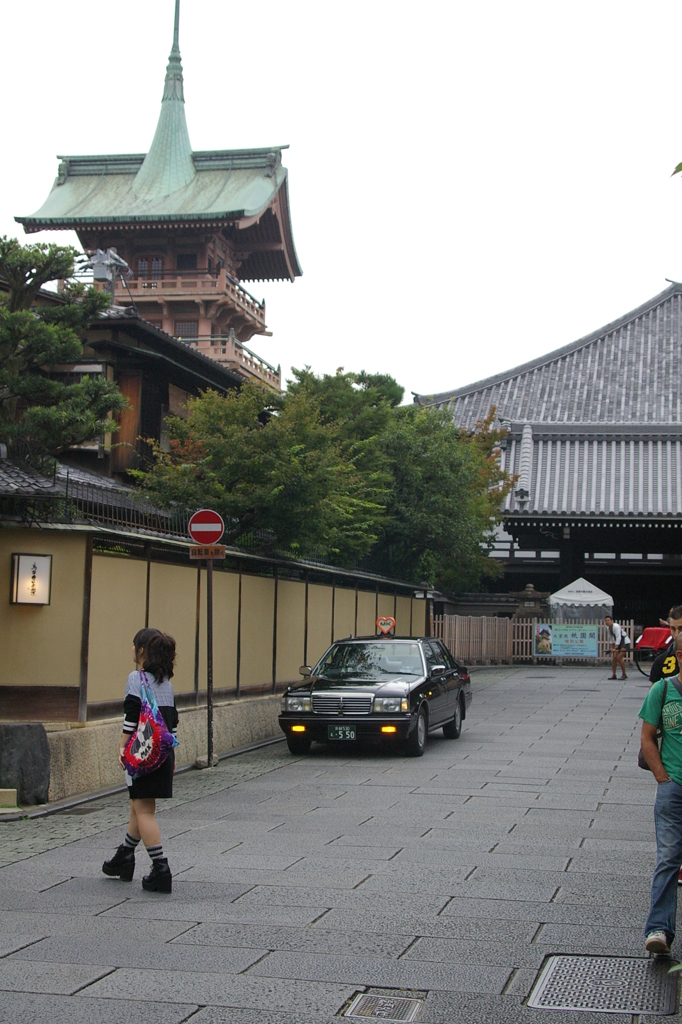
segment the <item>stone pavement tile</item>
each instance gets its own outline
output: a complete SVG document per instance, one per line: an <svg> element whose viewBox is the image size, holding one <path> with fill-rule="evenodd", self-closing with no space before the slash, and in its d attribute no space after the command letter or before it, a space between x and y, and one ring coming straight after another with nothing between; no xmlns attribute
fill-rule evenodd
<svg viewBox="0 0 682 1024"><path fill-rule="evenodd" d="M419 1024L604 1024L604 1013L540 1010L529 1008L523 1004L520 995L474 995L467 993L455 993L433 992L428 995L424 1006L418 1018ZM607 1024L631 1024L632 1015L609 1014Z"/></svg>
<svg viewBox="0 0 682 1024"><path fill-rule="evenodd" d="M391 912L400 915L403 911L410 912L414 906L415 898L413 892L406 892L394 884L390 901L383 892L372 892L364 885L359 889L350 891L322 889L309 893L304 890L284 887L259 887L246 894L233 907L307 906L312 904L313 899L317 898L317 906L337 907L354 910L359 913L370 913L375 910L382 911L388 903ZM435 896L419 891L419 907L423 911L436 916L448 902L447 896Z"/></svg>
<svg viewBox="0 0 682 1024"><path fill-rule="evenodd" d="M164 898L158 894L150 894L149 910L145 912L148 919L153 909L153 921L232 922L261 924L264 916L274 925L297 925L302 927L317 920L328 908L324 906L312 907L269 907L266 914L262 908L239 907L239 904L217 904L211 901L197 902L175 902L171 899ZM128 901L107 912L106 917L113 918L139 920L142 912L139 901Z"/></svg>
<svg viewBox="0 0 682 1024"><path fill-rule="evenodd" d="M648 873L653 874L656 861L656 849L643 856L640 851L627 853L616 851L599 854L591 853L583 854L582 850L572 859L568 869L568 873L584 872L597 874L604 873L611 875L618 873L623 877L628 876L628 884L631 877L637 880Z"/></svg>
<svg viewBox="0 0 682 1024"><path fill-rule="evenodd" d="M133 970L124 968L89 987L85 993L88 997L127 1000L137 1003L155 1002L162 998L170 1003L184 1002L249 1009L260 1009L275 1013L306 1014L312 1023L316 1016L333 1015L356 990L351 986L342 984L259 977L251 975L229 976L207 973Z"/></svg>
<svg viewBox="0 0 682 1024"><path fill-rule="evenodd" d="M95 898L101 893L114 892L119 898L134 901L143 901L147 904L157 898L155 894L146 893L134 880L132 884L122 883L117 879L111 879L101 874L99 878L80 878L71 880L59 888L76 895L81 891ZM249 886L238 884L220 884L216 882L193 882L181 879L173 881L173 901L200 901L211 900L232 902L248 891ZM136 866L141 877L150 862L145 858L141 866L139 862Z"/></svg>
<svg viewBox="0 0 682 1024"><path fill-rule="evenodd" d="M97 946L89 939L59 936L47 939L25 949L9 958L9 962L20 960L75 964L90 964L97 962L109 967L139 967L141 962L147 970L167 970L213 972L237 974L245 970L268 952L268 947L247 949L243 948L234 949L218 946L202 948L196 946L161 943L150 940L140 944L134 941L110 942Z"/></svg>
<svg viewBox="0 0 682 1024"><path fill-rule="evenodd" d="M517 853L509 850L499 853L496 843L494 852L490 853L485 844L476 851L471 845L459 848L450 845L444 850L433 844L422 843L407 846L391 860L391 864L383 866L383 870L391 871L405 863L411 863L441 867L451 862L452 853L459 854L457 865L467 873L475 866L479 868L488 867L503 871L516 870L534 870L554 872L565 872L571 856L554 856L549 854L525 852ZM577 842L570 855L578 854Z"/></svg>
<svg viewBox="0 0 682 1024"><path fill-rule="evenodd" d="M0 893L7 889L18 889L22 891L31 891L42 892L71 878L71 872L63 871L45 871L41 869L37 872L33 871L25 860L17 864L12 864L0 869ZM37 858L30 858L37 864Z"/></svg>
<svg viewBox="0 0 682 1024"><path fill-rule="evenodd" d="M597 811L600 800L604 799L602 793L591 797L586 794L578 795L573 795L567 792L556 792L549 791L538 796L535 806L539 806L545 808L568 810L589 811Z"/></svg>
<svg viewBox="0 0 682 1024"><path fill-rule="evenodd" d="M647 840L616 840L612 838L607 839L592 835L594 830L590 829L580 849L587 855L597 856L602 853L610 853L617 854L622 850L625 855L634 854L645 858L656 853L656 843L654 834Z"/></svg>
<svg viewBox="0 0 682 1024"><path fill-rule="evenodd" d="M638 926L621 924L618 916L614 914L611 926L595 926L545 923L535 937L534 942L548 953L565 953L634 956L644 955L644 918L640 921Z"/></svg>
<svg viewBox="0 0 682 1024"><path fill-rule="evenodd" d="M103 916L89 917L78 914L64 914L60 913L44 914L21 913L0 911L0 934L15 935L17 940L23 942L26 936L42 932L42 937L53 935L77 935L87 937L95 943L130 938L130 926L126 920ZM189 921L161 921L157 919L154 926L155 939L160 942L167 942L193 926Z"/></svg>
<svg viewBox="0 0 682 1024"><path fill-rule="evenodd" d="M542 964L545 954L543 950L515 939L505 941L495 940L489 944L473 943L464 939L445 939L428 936L419 938L401 958L401 963L409 960L428 961L452 964L468 963L489 966L503 966L511 968L533 968L537 970Z"/></svg>
<svg viewBox="0 0 682 1024"><path fill-rule="evenodd" d="M0 990L5 991L47 993L70 995L110 973L111 968L89 964L53 963L46 963L16 959L5 959L0 962Z"/></svg>
<svg viewBox="0 0 682 1024"><path fill-rule="evenodd" d="M47 1021L51 1024L138 1024L131 1012L131 1004L123 1000L83 998L79 996L67 997L53 995L40 995L10 992L3 992L0 1008L0 1021L15 1024L34 1024L38 1021ZM197 1020L192 1015L199 1007L195 1004L176 1004L152 1002L144 1002L144 1024L181 1024L192 1016L192 1022ZM253 1024L262 1024L254 1019Z"/></svg>
<svg viewBox="0 0 682 1024"><path fill-rule="evenodd" d="M621 908L628 909L638 908L645 918L650 906L650 881L647 889L623 891L627 887L622 879L619 886L600 885L596 884L590 888L579 885L573 887L569 884L561 887L554 900L555 904L560 905L566 904L587 906L596 904L602 906L610 906L614 912Z"/></svg>
<svg viewBox="0 0 682 1024"><path fill-rule="evenodd" d="M572 837L568 836L554 837L544 835L524 836L517 827L511 834L507 834L494 844L493 854L512 854L520 856L527 855L560 856L573 857L578 850L584 848L585 842L583 837Z"/></svg>
<svg viewBox="0 0 682 1024"><path fill-rule="evenodd" d="M172 945L228 946L235 948L241 947L304 952L318 952L322 949L326 952L362 956L382 956L397 958L415 941L412 934L399 934L399 928L395 933L341 932L322 928L302 929L267 926L200 924L179 936Z"/></svg>
<svg viewBox="0 0 682 1024"><path fill-rule="evenodd" d="M15 890L6 890L2 893L1 902L2 910L9 911L47 913L55 911L78 911L83 914L97 915L115 906L127 897L119 884L112 883L110 897L102 894L97 898L85 894L81 900L78 893L71 892L57 895L57 890L51 889L44 893L22 892Z"/></svg>
<svg viewBox="0 0 682 1024"><path fill-rule="evenodd" d="M384 894L382 899L390 899L397 888L402 891L408 890L419 894L420 899L427 895L436 896L444 902L446 897L460 893L464 884L463 878L475 869L475 861L461 867L445 864L439 869L432 865L422 868L418 864L408 863L400 865L394 860L386 871L374 874L363 883L358 892ZM551 887L551 893L555 891L556 887Z"/></svg>
<svg viewBox="0 0 682 1024"><path fill-rule="evenodd" d="M335 1014L332 1018L327 1015L317 1016L313 1022L308 1014L271 1013L265 1010L237 1009L230 1007L221 1007L209 1006L201 1009L196 1015L191 1017L191 1024L339 1024L340 1017Z"/></svg>
<svg viewBox="0 0 682 1024"><path fill-rule="evenodd" d="M368 845L355 845L351 843L342 844L335 839L324 848L324 855L326 859L334 860L352 857L356 863L364 863L378 861L390 861L398 855L405 847L396 845L391 847Z"/></svg>
<svg viewBox="0 0 682 1024"><path fill-rule="evenodd" d="M481 920L495 918L528 922L532 921L597 926L613 926L614 910L610 903L600 904L594 901L592 905L548 903L495 899L453 898L439 915L441 920L451 916L476 918ZM618 920L625 926L642 926L642 914L639 909L618 908ZM331 926L332 916L336 917L341 912L333 911L324 918L327 927Z"/></svg>
<svg viewBox="0 0 682 1024"><path fill-rule="evenodd" d="M470 964L434 963L423 961L392 960L368 957L355 957L321 954L303 954L277 951L272 953L249 971L247 977L281 978L320 981L341 980L349 985L412 988L449 991L500 992L509 978L510 970L506 967L492 967Z"/></svg>
<svg viewBox="0 0 682 1024"><path fill-rule="evenodd" d="M0 959L9 955L39 942L46 937L50 933L43 931L44 932L36 931L22 932L16 934L12 934L8 932L0 932Z"/></svg>

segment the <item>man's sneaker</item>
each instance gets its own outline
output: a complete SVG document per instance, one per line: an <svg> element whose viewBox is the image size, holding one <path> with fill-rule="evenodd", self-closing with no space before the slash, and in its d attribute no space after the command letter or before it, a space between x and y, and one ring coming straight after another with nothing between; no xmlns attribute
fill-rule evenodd
<svg viewBox="0 0 682 1024"><path fill-rule="evenodd" d="M665 932L661 931L656 931L648 934L645 941L645 947L650 954L670 954L670 947Z"/></svg>
<svg viewBox="0 0 682 1024"><path fill-rule="evenodd" d="M678 876L678 885L682 886L682 868L681 866Z"/></svg>

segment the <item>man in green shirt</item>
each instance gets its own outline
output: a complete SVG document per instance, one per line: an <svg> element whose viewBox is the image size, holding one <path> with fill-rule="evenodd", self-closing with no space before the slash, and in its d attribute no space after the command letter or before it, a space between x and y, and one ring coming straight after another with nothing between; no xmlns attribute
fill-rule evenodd
<svg viewBox="0 0 682 1024"><path fill-rule="evenodd" d="M654 811L657 845L657 862L652 881L651 909L645 927L645 947L651 953L668 954L674 937L677 905L677 882L682 856L682 669L679 678L667 676L652 685L639 712L642 721L641 744L644 756L658 783ZM682 632L675 637L675 653L682 664ZM662 729L661 748L659 752L656 736L659 723Z"/></svg>

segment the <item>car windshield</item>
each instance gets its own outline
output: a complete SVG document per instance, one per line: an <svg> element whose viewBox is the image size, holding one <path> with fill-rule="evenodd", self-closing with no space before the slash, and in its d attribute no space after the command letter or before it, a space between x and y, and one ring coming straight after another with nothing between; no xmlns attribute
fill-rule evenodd
<svg viewBox="0 0 682 1024"><path fill-rule="evenodd" d="M378 681L390 676L400 675L421 676L424 672L419 645L415 643L355 643L336 643L316 666L315 674L323 676L331 680L357 679Z"/></svg>

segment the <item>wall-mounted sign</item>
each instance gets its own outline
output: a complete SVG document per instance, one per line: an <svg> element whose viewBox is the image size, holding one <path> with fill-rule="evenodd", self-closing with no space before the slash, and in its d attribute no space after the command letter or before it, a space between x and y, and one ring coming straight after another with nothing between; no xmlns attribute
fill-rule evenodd
<svg viewBox="0 0 682 1024"><path fill-rule="evenodd" d="M12 555L12 573L10 603L17 604L42 606L50 604L51 590L52 555L16 553Z"/></svg>
<svg viewBox="0 0 682 1024"><path fill-rule="evenodd" d="M533 641L533 656L538 657L593 658L598 657L598 634L599 628L597 624L578 624L536 623Z"/></svg>

